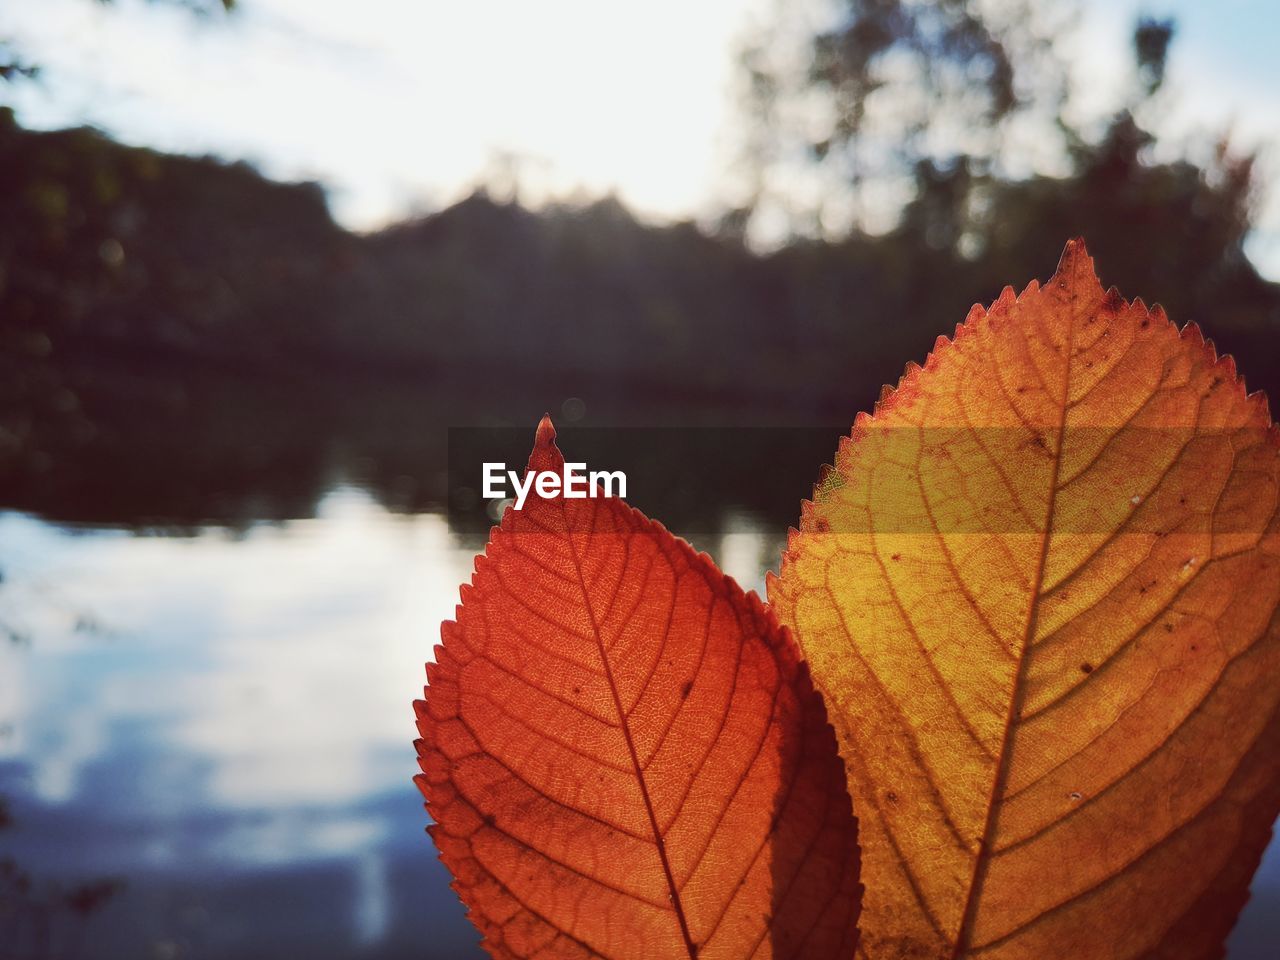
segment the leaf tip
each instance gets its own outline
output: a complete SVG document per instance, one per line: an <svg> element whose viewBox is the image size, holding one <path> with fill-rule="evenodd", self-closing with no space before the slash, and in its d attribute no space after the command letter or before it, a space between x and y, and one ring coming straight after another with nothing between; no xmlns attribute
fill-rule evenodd
<svg viewBox="0 0 1280 960"><path fill-rule="evenodd" d="M1078 236L1067 241L1062 253L1053 278L1049 283L1065 286L1074 281L1091 278L1095 284L1099 284L1093 258L1089 255L1084 238Z"/></svg>
<svg viewBox="0 0 1280 960"><path fill-rule="evenodd" d="M546 469L558 469L563 462L563 458L555 441L556 437L556 431L549 413L544 413L537 428L533 450L527 467L531 471Z"/></svg>
<svg viewBox="0 0 1280 960"><path fill-rule="evenodd" d="M556 432L549 413L544 413L537 427L535 445L536 447L545 448L555 443Z"/></svg>

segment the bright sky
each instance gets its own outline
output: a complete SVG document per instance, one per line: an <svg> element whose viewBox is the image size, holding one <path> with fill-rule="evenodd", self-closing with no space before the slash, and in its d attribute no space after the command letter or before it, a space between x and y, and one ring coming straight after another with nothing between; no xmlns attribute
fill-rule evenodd
<svg viewBox="0 0 1280 960"><path fill-rule="evenodd" d="M437 208L502 175L516 156L525 201L613 191L642 215L660 219L707 215L722 200L733 149L735 42L767 0L660 0L624 5L588 0L487 0L470 3L407 0L241 0L237 16L202 20L139 0L117 0L114 10L88 0L5 0L0 30L46 69L47 83L2 90L28 126L51 127L90 121L125 141L176 151L249 159L271 177L318 179L328 185L335 216L354 229L374 228L412 212ZM1280 32L1280 7L1271 0L1163 0L1088 0L1074 59L1090 99L1104 108L1128 74L1130 28L1139 10L1176 14L1180 24L1169 85L1178 111L1161 122L1175 139L1197 129L1233 129L1245 145L1280 139L1280 62L1272 50ZM1275 180L1251 254L1268 275L1280 279L1280 164L1273 149L1265 167Z"/></svg>
<svg viewBox="0 0 1280 960"><path fill-rule="evenodd" d="M243 0L236 16L197 23L179 11L143 7L141 0L119 0L116 11L87 0L7 0L0 23L37 62L47 64L48 90L22 90L21 117L32 125L55 125L86 117L127 141L175 150L247 157L272 176L319 178L332 187L335 214L350 226L377 226L413 207L445 204L498 170L504 153L525 157L520 176L538 193L616 192L644 212L674 217L702 207L715 190L732 73L729 52L750 0L655 0L625 7L592 0L490 0L471 3L401 0Z"/></svg>

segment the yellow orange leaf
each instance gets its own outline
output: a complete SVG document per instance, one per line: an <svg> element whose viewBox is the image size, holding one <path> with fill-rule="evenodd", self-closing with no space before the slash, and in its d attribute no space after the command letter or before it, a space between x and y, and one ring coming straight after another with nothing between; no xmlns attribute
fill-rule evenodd
<svg viewBox="0 0 1280 960"><path fill-rule="evenodd" d="M795 631L836 728L859 821L866 891L859 955L878 960L975 957L1032 960L1219 956L1280 807L1280 514L1280 444L1261 395L1247 395L1230 358L1219 358L1194 326L1178 332L1162 312L1102 290L1082 242L1072 241L1050 283L1003 294L988 311L976 306L951 342L941 338L924 368L911 366L896 390L886 390L873 416L860 415L804 513L768 594L781 619Z"/></svg>
<svg viewBox="0 0 1280 960"><path fill-rule="evenodd" d="M535 490L521 510L509 509L492 537L428 671L427 700L418 702L420 784L435 822L431 832L490 954L498 958L654 958L843 960L853 953L859 900L856 830L834 737L793 642L766 607L683 542L618 499L571 499ZM564 464L549 420L543 420L529 465L530 472L562 474Z"/></svg>

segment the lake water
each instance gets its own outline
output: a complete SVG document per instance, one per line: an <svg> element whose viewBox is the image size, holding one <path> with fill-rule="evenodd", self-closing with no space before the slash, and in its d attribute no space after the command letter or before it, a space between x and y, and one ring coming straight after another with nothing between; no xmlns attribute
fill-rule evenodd
<svg viewBox="0 0 1280 960"><path fill-rule="evenodd" d="M411 701L422 692L423 664L471 569L478 540L454 536L440 514L393 514L357 486L336 486L320 499L313 518L172 536L47 523L26 513L0 513L0 626L12 637L0 641L0 816L0 857L12 862L0 885L18 889L15 870L31 876L16 916L0 914L0 939L18 937L31 956L95 958L401 957L466 958L482 954L424 830L426 819L416 787ZM717 534L690 537L745 585L759 589L779 550L781 534L745 516L730 517ZM1273 844L1231 945L1231 960L1274 960L1280 919L1280 857ZM65 895L86 882L118 880L124 885L92 913Z"/></svg>

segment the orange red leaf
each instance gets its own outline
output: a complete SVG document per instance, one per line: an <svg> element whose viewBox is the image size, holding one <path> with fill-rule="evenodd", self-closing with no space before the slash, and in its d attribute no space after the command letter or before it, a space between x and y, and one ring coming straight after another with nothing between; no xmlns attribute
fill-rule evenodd
<svg viewBox="0 0 1280 960"><path fill-rule="evenodd" d="M1194 958L1219 956L1280 807L1280 442L1261 395L1247 395L1230 358L1219 358L1194 326L1178 332L1162 312L1102 290L1082 242L1075 241L1049 284L1004 293L988 311L975 307L952 341L941 339L923 369L913 366L870 416L860 415L808 504L769 593L780 618L797 636L835 726L860 822L865 894L859 955L878 960L901 958Z"/></svg>
<svg viewBox="0 0 1280 960"><path fill-rule="evenodd" d="M766 608L683 542L617 499L542 498L532 492L522 511L509 510L495 531L429 668L426 699L417 703L421 787L434 823L430 831L491 956L502 958L843 958L853 953L859 900L856 829L832 730L790 639ZM549 420L542 421L528 469L560 473L564 466Z"/></svg>

